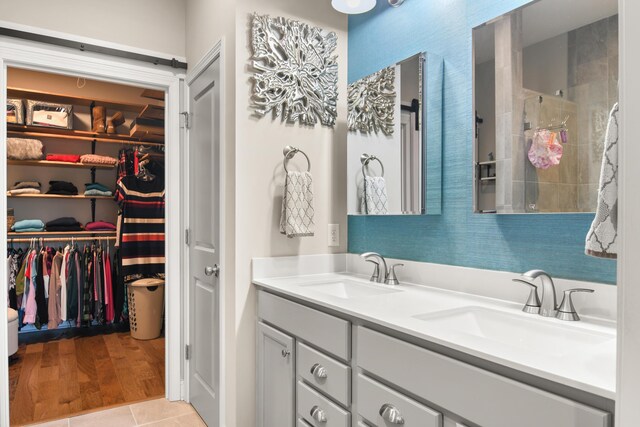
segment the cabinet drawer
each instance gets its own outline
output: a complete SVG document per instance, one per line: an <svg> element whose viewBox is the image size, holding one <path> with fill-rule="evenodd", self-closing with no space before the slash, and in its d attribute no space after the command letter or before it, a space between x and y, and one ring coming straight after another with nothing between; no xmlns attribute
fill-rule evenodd
<svg viewBox="0 0 640 427"><path fill-rule="evenodd" d="M315 427L349 427L350 423L350 413L346 411L330 401L319 393L298 380L297 385L297 409L299 417L303 417L305 421ZM314 409L319 413L315 418L313 417Z"/></svg>
<svg viewBox="0 0 640 427"><path fill-rule="evenodd" d="M301 418L298 418L297 420L296 427L311 427L310 424L309 424Z"/></svg>
<svg viewBox="0 0 640 427"><path fill-rule="evenodd" d="M260 291L258 295L258 314L260 318L274 325L303 340L311 343L329 353L345 361L349 361L351 352L350 339L350 322L304 306L266 292Z"/></svg>
<svg viewBox="0 0 640 427"><path fill-rule="evenodd" d="M351 369L347 366L299 342L297 344L297 362L296 367L298 376L304 379L315 388L330 396L345 406L349 407L350 401L350 385Z"/></svg>
<svg viewBox="0 0 640 427"><path fill-rule="evenodd" d="M360 326L357 331L357 344L358 364L361 368L389 381L401 388L478 425L497 427L533 427L548 426L571 427L607 427L611 425L611 414L535 388L371 330ZM526 407L526 416L522 415Z"/></svg>
<svg viewBox="0 0 640 427"><path fill-rule="evenodd" d="M385 427L394 424L389 417L392 411L395 411L397 416L402 417L395 422L395 424L401 424L407 427L442 427L442 415L439 413L361 374L358 374L357 383L357 406L359 414L370 423L375 426Z"/></svg>

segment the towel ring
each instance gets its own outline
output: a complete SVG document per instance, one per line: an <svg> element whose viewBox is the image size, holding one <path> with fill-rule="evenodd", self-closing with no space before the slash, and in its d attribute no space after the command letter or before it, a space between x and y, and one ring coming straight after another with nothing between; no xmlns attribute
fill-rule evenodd
<svg viewBox="0 0 640 427"><path fill-rule="evenodd" d="M363 176L367 176L365 171L365 167L372 161L376 161L380 164L381 170L381 177L384 177L385 169L384 171L384 166L380 159L373 155L369 155L365 153L363 153L360 158L362 165L362 170Z"/></svg>
<svg viewBox="0 0 640 427"><path fill-rule="evenodd" d="M306 153L299 149L295 147L289 145L284 147L283 152L284 157L283 164L284 170L288 173L287 165L287 161L293 158L297 153L301 153L307 160L308 166L307 172L310 172L311 168L311 163L309 158Z"/></svg>

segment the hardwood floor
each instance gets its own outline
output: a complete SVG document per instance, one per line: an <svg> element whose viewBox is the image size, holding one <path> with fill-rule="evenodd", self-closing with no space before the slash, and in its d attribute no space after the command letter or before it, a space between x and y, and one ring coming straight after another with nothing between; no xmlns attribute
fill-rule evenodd
<svg viewBox="0 0 640 427"><path fill-rule="evenodd" d="M165 369L164 338L146 341L132 339L128 332L102 335L57 340L44 343L21 345L14 361L10 362L9 372L10 380L10 411L11 425L20 425L64 417L92 410L164 396L164 373Z"/></svg>

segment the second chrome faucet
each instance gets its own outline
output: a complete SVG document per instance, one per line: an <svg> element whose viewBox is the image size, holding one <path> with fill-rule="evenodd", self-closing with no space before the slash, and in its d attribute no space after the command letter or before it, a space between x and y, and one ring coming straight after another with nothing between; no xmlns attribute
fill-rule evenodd
<svg viewBox="0 0 640 427"><path fill-rule="evenodd" d="M559 308L557 304L555 287L551 276L543 270L529 270L520 277L511 280L524 284L530 287L530 293L526 303L522 310L528 313L537 314L546 317L556 317L561 320L576 321L580 319L573 305L571 295L575 292L588 292L593 294L594 290L590 289L577 288L564 291L564 295ZM537 278L541 278L542 288L542 294L540 299L538 296L538 287L533 283Z"/></svg>
<svg viewBox="0 0 640 427"><path fill-rule="evenodd" d="M374 264L374 270L370 279L370 281L375 282L382 283L384 278L384 283L388 285L398 285L400 283L396 275L395 268L404 266L404 264L395 264L388 268L385 258L380 254L373 252L366 252L360 255L366 261ZM383 271L381 274L380 267L382 263ZM379 260L377 262L373 259Z"/></svg>

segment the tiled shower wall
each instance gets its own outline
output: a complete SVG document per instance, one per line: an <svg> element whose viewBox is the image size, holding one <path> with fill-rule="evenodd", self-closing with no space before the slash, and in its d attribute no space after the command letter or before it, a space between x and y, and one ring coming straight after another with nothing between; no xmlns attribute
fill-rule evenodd
<svg viewBox="0 0 640 427"><path fill-rule="evenodd" d="M569 48L568 81L568 99L579 105L577 125L579 129L578 142L578 211L587 212L595 211L597 199L597 188L599 181L604 140L609 112L618 100L618 16L616 15L569 32L568 39Z"/></svg>

